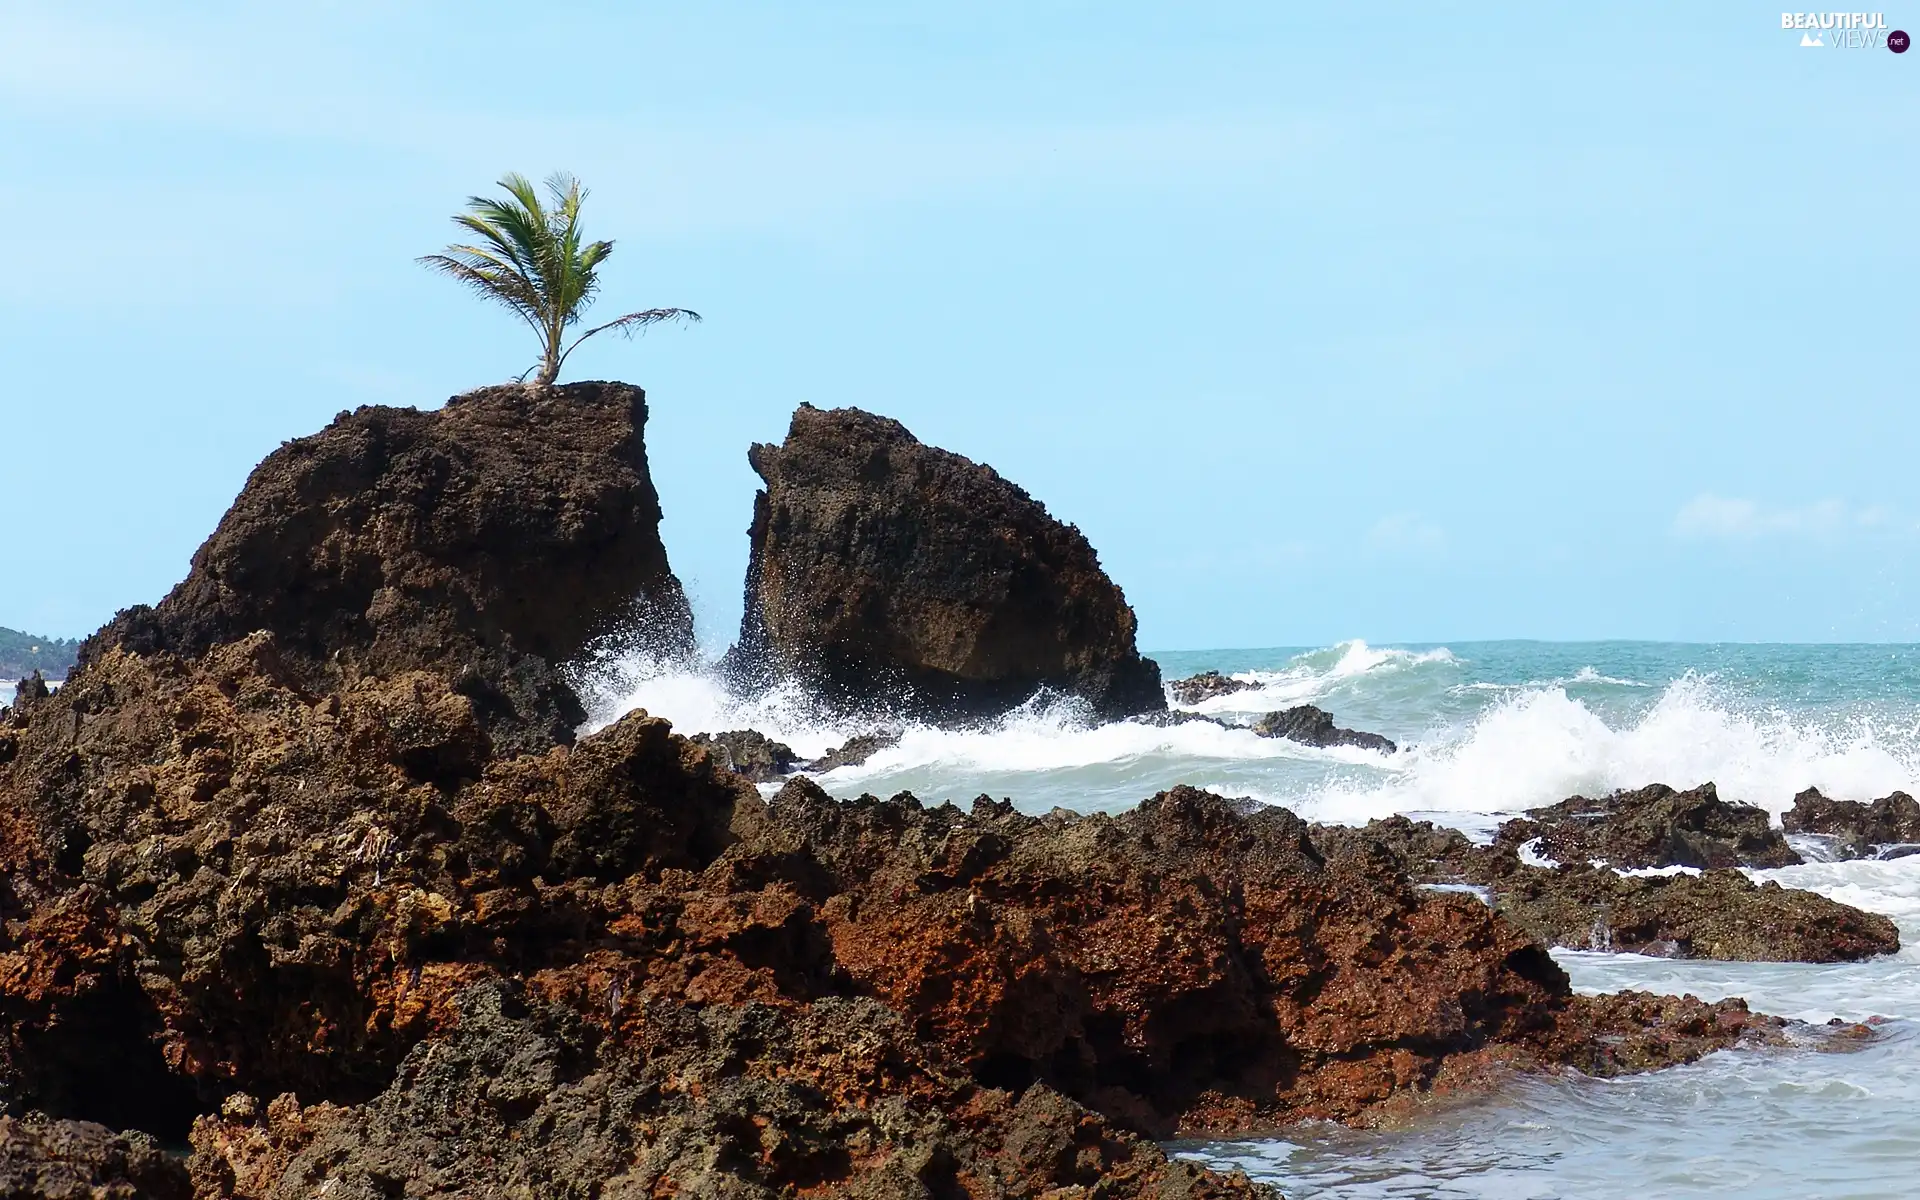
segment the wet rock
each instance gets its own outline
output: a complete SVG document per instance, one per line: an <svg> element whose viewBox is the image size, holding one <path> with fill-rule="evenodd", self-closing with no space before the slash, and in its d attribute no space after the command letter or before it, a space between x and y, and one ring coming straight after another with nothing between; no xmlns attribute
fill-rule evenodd
<svg viewBox="0 0 1920 1200"><path fill-rule="evenodd" d="M164 1152L152 1138L137 1132L120 1134L95 1123L52 1119L38 1113L23 1117L0 1115L0 1198L7 1200L187 1200L193 1193L186 1166Z"/></svg>
<svg viewBox="0 0 1920 1200"><path fill-rule="evenodd" d="M658 535L660 511L642 439L647 413L643 392L622 383L575 383L545 393L516 386L488 388L454 398L438 411L367 406L341 415L325 431L285 443L258 466L216 530L195 554L189 575L157 607L130 609L81 647L82 663L119 644L138 654L165 650L188 659L258 632L270 633L286 671L308 690L328 690L362 676L431 671L472 702L476 721L498 747L535 750L570 741L585 712L556 668L599 637L619 635L664 655L685 653L693 644L689 610Z"/></svg>
<svg viewBox="0 0 1920 1200"><path fill-rule="evenodd" d="M1525 817L1503 823L1496 838L1501 844L1517 846L1537 837L1541 855L1561 863L1600 860L1619 868L1685 866L1701 868L1750 867L1768 868L1799 864L1801 860L1762 808L1722 801L1711 782L1682 793L1660 783L1595 799L1577 796L1550 807L1529 810Z"/></svg>
<svg viewBox="0 0 1920 1200"><path fill-rule="evenodd" d="M855 736L842 745L828 751L823 755L802 765L800 769L808 774L822 774L841 767L862 765L877 752L898 745L902 735L897 732L879 730Z"/></svg>
<svg viewBox="0 0 1920 1200"><path fill-rule="evenodd" d="M726 731L718 734L695 734L690 739L694 744L711 746L724 757L721 764L756 783L775 781L793 772L799 766L799 759L791 748L756 731Z"/></svg>
<svg viewBox="0 0 1920 1200"><path fill-rule="evenodd" d="M741 639L727 664L742 679L796 678L834 704L862 712L882 698L916 717L960 721L1010 710L1044 687L1084 699L1104 718L1165 708L1158 667L1136 651L1134 614L1078 528L1058 522L1032 497L988 467L919 442L898 422L854 409L820 410L804 405L795 414L785 443L754 445L748 457L767 486L756 496Z"/></svg>
<svg viewBox="0 0 1920 1200"><path fill-rule="evenodd" d="M1382 735L1336 727L1332 715L1312 705L1301 705L1284 710L1268 713L1251 726L1258 736L1286 739L1317 747L1349 746L1388 753L1396 753L1397 745Z"/></svg>
<svg viewBox="0 0 1920 1200"><path fill-rule="evenodd" d="M1782 816L1783 828L1790 834L1819 835L1830 839L1838 858L1900 857L1898 851L1910 847L1908 854L1920 850L1920 802L1903 792L1896 792L1868 803L1832 800L1811 787L1796 796L1793 808Z"/></svg>
<svg viewBox="0 0 1920 1200"><path fill-rule="evenodd" d="M1151 727L1162 728L1194 723L1210 723L1225 728L1246 728L1212 715L1176 709L1162 711L1143 713L1128 718L1130 722Z"/></svg>
<svg viewBox="0 0 1920 1200"><path fill-rule="evenodd" d="M1255 685L1222 674L1216 671L1207 671L1193 676L1174 681L1168 685L1175 701L1185 705L1193 705L1215 697L1232 694L1251 689Z"/></svg>
<svg viewBox="0 0 1920 1200"><path fill-rule="evenodd" d="M1315 826L1312 838L1330 853L1357 853L1363 847L1388 854L1399 869L1427 885L1473 887L1489 894L1500 913L1531 935L1553 946L1735 961L1824 962L1853 961L1898 950L1898 930L1890 920L1805 890L1784 888L1771 881L1757 885L1735 870L1711 870L1699 875L1631 877L1580 862L1545 869L1522 864L1511 845L1478 846L1457 830L1396 816L1360 828Z"/></svg>
<svg viewBox="0 0 1920 1200"><path fill-rule="evenodd" d="M1809 891L1784 888L1772 881L1757 884L1736 870L1709 870L1697 876L1625 877L1610 869L1572 863L1553 870L1522 868L1497 880L1498 910L1535 937L1558 947L1729 961L1824 963L1854 961L1899 950L1898 930L1889 918L1845 905Z"/></svg>

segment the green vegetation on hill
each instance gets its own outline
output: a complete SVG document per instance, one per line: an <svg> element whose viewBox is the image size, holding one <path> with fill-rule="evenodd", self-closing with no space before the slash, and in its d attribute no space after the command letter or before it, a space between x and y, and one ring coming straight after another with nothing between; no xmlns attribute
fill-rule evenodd
<svg viewBox="0 0 1920 1200"><path fill-rule="evenodd" d="M75 639L42 638L0 626L0 679L15 680L29 675L36 669L49 679L63 679L73 665L79 642Z"/></svg>

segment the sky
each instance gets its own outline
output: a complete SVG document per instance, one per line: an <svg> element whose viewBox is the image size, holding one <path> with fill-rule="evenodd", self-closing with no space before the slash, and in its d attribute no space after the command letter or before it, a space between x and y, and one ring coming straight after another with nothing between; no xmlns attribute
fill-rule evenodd
<svg viewBox="0 0 1920 1200"><path fill-rule="evenodd" d="M0 624L55 636L86 634L123 606L163 596L263 454L362 403L436 406L451 394L518 375L536 356L524 327L413 262L450 238L449 215L506 171L581 175L591 233L615 240L598 311L686 305L707 321L586 344L567 377L627 379L649 390L648 440L669 554L715 651L737 628L753 490L747 445L780 439L795 405L855 406L898 417L923 440L990 464L1086 533L1136 609L1144 649L1511 638L1844 641L1920 640L1920 476L1915 476L1920 54L1800 44L1775 9L1751 5L1344 5L1064 3L490 3L0 3L0 450L6 465ZM1920 32L1920 5L1886 20Z"/></svg>

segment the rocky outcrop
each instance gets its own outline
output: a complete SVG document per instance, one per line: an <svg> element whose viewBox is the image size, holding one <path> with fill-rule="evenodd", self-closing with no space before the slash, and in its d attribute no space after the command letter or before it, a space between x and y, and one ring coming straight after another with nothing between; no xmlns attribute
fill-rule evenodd
<svg viewBox="0 0 1920 1200"><path fill-rule="evenodd" d="M820 757L803 764L801 769L810 774L822 774L842 767L862 765L875 754L898 744L901 736L898 732L878 730L854 736L841 745L831 749Z"/></svg>
<svg viewBox="0 0 1920 1200"><path fill-rule="evenodd" d="M1392 754L1398 750L1396 744L1382 735L1337 727L1332 715L1312 705L1301 705L1284 710L1268 713L1253 724L1252 729L1258 737L1281 738L1320 748L1346 746Z"/></svg>
<svg viewBox="0 0 1920 1200"><path fill-rule="evenodd" d="M120 1134L95 1123L45 1119L42 1115L20 1119L0 1113L0 1200L187 1200L193 1194L187 1168L143 1133Z"/></svg>
<svg viewBox="0 0 1920 1200"><path fill-rule="evenodd" d="M748 458L766 485L756 497L741 638L727 664L743 680L794 677L832 703L858 712L890 707L918 717L958 721L1010 710L1044 687L1083 698L1106 718L1166 707L1157 666L1135 648L1135 617L1079 529L1056 521L1028 494L987 467L917 441L899 422L853 409L821 410L802 405L782 445L755 444Z"/></svg>
<svg viewBox="0 0 1920 1200"><path fill-rule="evenodd" d="M1552 806L1532 810L1500 827L1497 841L1513 846L1538 838L1540 855L1562 863L1599 860L1618 868L1684 866L1700 868L1779 867L1802 862L1762 808L1721 801L1712 782L1682 793L1660 783L1595 799L1577 796Z"/></svg>
<svg viewBox="0 0 1920 1200"><path fill-rule="evenodd" d="M1831 800L1812 787L1797 795L1792 809L1783 815L1783 828L1789 833L1823 837L1839 859L1869 858L1910 847L1920 852L1920 801L1899 790L1869 803Z"/></svg>
<svg viewBox="0 0 1920 1200"><path fill-rule="evenodd" d="M1459 831L1397 816L1359 827L1315 827L1315 841L1327 846L1369 846L1388 855L1414 879L1432 887L1469 888L1488 897L1500 914L1543 943L1563 947L1735 961L1827 963L1858 960L1899 950L1898 928L1886 917L1769 881L1758 885L1733 869L1648 877L1623 876L1614 869L1573 862L1549 869L1522 864L1512 845L1477 846Z"/></svg>
<svg viewBox="0 0 1920 1200"><path fill-rule="evenodd" d="M1250 689L1256 685L1213 671L1207 671L1193 676L1174 681L1167 685L1175 702L1186 705L1193 705L1216 697L1233 694Z"/></svg>
<svg viewBox="0 0 1920 1200"><path fill-rule="evenodd" d="M1599 1074L1648 1069L1780 1033L1737 1001L1575 996L1542 945L1476 900L1416 888L1392 852L1368 842L1319 845L1293 814L1178 787L1123 815L1025 817L1003 802L927 808L909 796L840 802L799 778L767 801L719 755L639 712L579 740L548 735L508 700L600 622L557 598L534 605L558 627L509 630L482 614L483 583L538 577L508 551L548 552L531 536L464 567L428 570L437 493L427 489L318 540L419 567L419 588L354 615L350 603L254 596L249 589L364 576L296 537L289 557L312 570L213 571L228 555L203 550L200 582L100 635L65 686L0 712L0 1106L31 1124L11 1165L97 1190L157 1169L149 1195L178 1185L177 1165L153 1167L142 1138L93 1132L84 1121L190 1145L193 1194L226 1198L581 1195L1254 1197L1271 1191L1168 1159L1146 1137L1255 1129L1311 1116L1366 1124L1442 1089L1483 1086L1500 1071L1568 1065ZM594 522L579 514L547 527L562 541ZM457 648L457 671L429 651L436 631ZM608 594L608 619L630 615L623 595Z"/></svg>
<svg viewBox="0 0 1920 1200"><path fill-rule="evenodd" d="M481 728L500 746L536 750L569 739L585 713L556 668L600 637L624 636L664 654L684 654L692 645L690 612L657 533L661 515L642 440L647 411L641 389L617 383L576 383L544 391L508 385L456 396L437 412L372 406L341 414L325 431L285 443L258 466L213 535L196 552L189 575L157 607L128 610L81 648L83 663L118 645L136 653L164 651L189 659L257 632L270 633L283 668L311 690L350 685L355 678L424 669L470 700Z"/></svg>
<svg viewBox="0 0 1920 1200"><path fill-rule="evenodd" d="M710 734L695 734L690 739L694 744L713 747L719 755L721 765L755 783L770 782L783 778L794 771L801 762L792 748L751 729Z"/></svg>

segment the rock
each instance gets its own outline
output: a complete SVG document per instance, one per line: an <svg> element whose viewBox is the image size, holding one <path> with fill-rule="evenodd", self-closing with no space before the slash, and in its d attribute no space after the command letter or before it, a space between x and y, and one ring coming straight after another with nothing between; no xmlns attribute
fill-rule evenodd
<svg viewBox="0 0 1920 1200"><path fill-rule="evenodd" d="M1216 671L1208 671L1175 681L1168 685L1175 701L1185 705L1193 705L1215 697L1232 694L1250 689L1256 685L1223 675Z"/></svg>
<svg viewBox="0 0 1920 1200"><path fill-rule="evenodd" d="M757 731L745 730L711 734L695 734L689 740L696 744L710 746L723 756L722 765L756 783L775 781L793 772L800 762L791 747L770 739Z"/></svg>
<svg viewBox="0 0 1920 1200"><path fill-rule="evenodd" d="M1771 881L1757 885L1735 870L1710 870L1698 876L1629 877L1580 862L1545 869L1521 864L1512 845L1476 846L1461 832L1396 816L1360 828L1315 826L1313 840L1330 852L1356 853L1361 846L1384 852L1415 880L1439 886L1471 886L1490 894L1499 912L1531 935L1552 946L1734 961L1825 962L1852 961L1898 950L1898 930L1891 920L1803 890L1783 888Z"/></svg>
<svg viewBox="0 0 1920 1200"><path fill-rule="evenodd" d="M1799 864L1801 860L1761 808L1721 801L1712 782L1682 793L1660 783L1598 799L1577 796L1502 824L1496 840L1513 846L1538 838L1542 855L1561 863L1600 860L1619 868L1682 866L1702 868L1749 867L1768 868Z"/></svg>
<svg viewBox="0 0 1920 1200"><path fill-rule="evenodd" d="M1500 912L1538 939L1561 947L1731 961L1828 963L1854 961L1899 950L1900 940L1894 921L1803 890L1784 888L1774 881L1757 884L1736 870L1709 870L1697 876L1625 877L1610 869L1572 863L1553 870L1522 868L1501 879L1496 887Z"/></svg>
<svg viewBox="0 0 1920 1200"><path fill-rule="evenodd" d="M1134 723L1151 727L1162 728L1194 723L1210 723L1225 728L1246 728L1212 715L1177 709L1137 714L1127 719Z"/></svg>
<svg viewBox="0 0 1920 1200"><path fill-rule="evenodd" d="M95 1123L50 1119L38 1113L22 1118L0 1114L0 1198L7 1200L186 1200L194 1194L186 1166L162 1151L152 1138L140 1133L119 1134Z"/></svg>
<svg viewBox="0 0 1920 1200"><path fill-rule="evenodd" d="M1898 848L1920 843L1920 803L1904 792L1897 791L1870 803L1831 800L1811 787L1796 796L1793 808L1782 816L1783 826L1787 833L1817 835L1831 838L1840 858L1849 859L1872 857L1883 847Z"/></svg>
<svg viewBox="0 0 1920 1200"><path fill-rule="evenodd" d="M683 1195L773 1199L798 1194L884 1198L1098 1194L1117 1197L1273 1198L1271 1189L1176 1162L1042 1086L1018 1095L984 1088L924 1050L898 1015L869 999L826 998L804 1005L698 1006L659 1000L634 1013L630 1036L615 1042L559 1006L514 985L487 982L458 996L458 1022L445 1039L415 1049L385 1092L362 1106L303 1106L291 1095L196 1125L192 1165L200 1196L212 1200L320 1195L357 1200L399 1195L452 1200L584 1195Z"/></svg>
<svg viewBox="0 0 1920 1200"><path fill-rule="evenodd" d="M828 751L819 758L806 763L800 769L809 774L822 774L841 767L862 765L877 752L897 745L902 737L898 732L880 730L855 736L842 745Z"/></svg>
<svg viewBox="0 0 1920 1200"><path fill-rule="evenodd" d="M286 669L307 688L324 690L361 676L430 670L472 701L479 726L501 747L534 750L569 741L585 713L556 668L599 638L622 634L663 654L683 654L693 645L689 610L658 535L660 511L643 444L646 404L640 389L616 383L575 383L544 393L515 386L488 388L453 398L438 412L372 406L341 414L327 430L286 443L258 466L213 535L198 549L188 576L157 607L130 609L80 648L82 663L119 644L137 653L165 650L189 659L262 630L272 635Z"/></svg>
<svg viewBox="0 0 1920 1200"><path fill-rule="evenodd" d="M1037 501L987 467L917 441L899 422L853 409L820 410L802 404L782 445L755 444L748 458L767 486L756 496L742 632L727 666L740 679L796 678L834 705L856 712L894 704L906 716L961 722L1010 710L1044 687L1084 699L1104 719L1165 708L1158 667L1135 649L1135 617L1079 529L1053 519Z"/></svg>
<svg viewBox="0 0 1920 1200"><path fill-rule="evenodd" d="M1268 713L1255 722L1252 731L1260 737L1282 738L1317 747L1351 746L1390 754L1398 751L1395 743L1381 735L1336 727L1331 715L1313 705L1300 705L1285 710Z"/></svg>
<svg viewBox="0 0 1920 1200"><path fill-rule="evenodd" d="M769 800L704 747L639 711L578 740L543 734L536 710L497 704L556 674L548 654L631 612L611 586L599 615L557 598L489 608L488 581L537 582L542 558L598 518L549 519L569 502L527 491L503 527L545 530L468 562L446 547L432 491L376 492L378 522L289 543L289 566L258 568L319 590L271 600L238 585L222 538L162 608L115 620L60 690L0 713L0 1107L192 1142L195 1193L203 1197L632 1195L1240 1197L1272 1193L1167 1157L1146 1137L1248 1131L1308 1117L1372 1123L1439 1090L1482 1086L1512 1069L1642 1070L1780 1034L1737 1002L1576 997L1542 945L1484 904L1414 888L1393 851L1360 839L1321 848L1294 814L1177 787L1120 816L1023 816L1002 802L926 808L909 796L841 802L799 777ZM336 593L382 555L419 590L359 612ZM322 434L381 442L386 414ZM374 555L324 570L322 544ZM328 490L333 473L307 481L348 509L375 501ZM503 420L540 401L479 398ZM17 1161L97 1159L28 1148ZM113 1186L113 1162L81 1178Z"/></svg>

